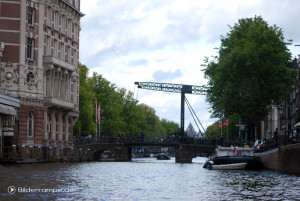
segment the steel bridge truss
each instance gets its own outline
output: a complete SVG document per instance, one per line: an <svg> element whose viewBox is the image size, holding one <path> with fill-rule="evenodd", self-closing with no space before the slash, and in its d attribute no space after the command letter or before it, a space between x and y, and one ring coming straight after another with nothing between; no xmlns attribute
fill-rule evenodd
<svg viewBox="0 0 300 201"><path fill-rule="evenodd" d="M137 85L138 88L144 89L157 91L161 91L175 93L181 93L181 121L180 119L181 125L181 132L182 136L184 132L184 118L185 114L184 112L185 94L204 95L206 95L207 91L207 87L203 86L187 85L177 84L167 83L147 82L136 82L133 84Z"/></svg>

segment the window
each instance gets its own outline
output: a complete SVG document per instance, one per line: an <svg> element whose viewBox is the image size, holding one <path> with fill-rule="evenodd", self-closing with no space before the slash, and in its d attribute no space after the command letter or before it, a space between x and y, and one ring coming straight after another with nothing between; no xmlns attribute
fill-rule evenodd
<svg viewBox="0 0 300 201"><path fill-rule="evenodd" d="M34 116L33 112L29 112L27 120L27 133L28 137L33 137L34 133Z"/></svg>
<svg viewBox="0 0 300 201"><path fill-rule="evenodd" d="M67 60L65 61L70 62L71 51L70 46L67 46Z"/></svg>
<svg viewBox="0 0 300 201"><path fill-rule="evenodd" d="M68 0L69 3L72 4L72 0Z"/></svg>
<svg viewBox="0 0 300 201"><path fill-rule="evenodd" d="M57 40L54 39L53 47L54 55L53 54L54 57L58 57L58 44Z"/></svg>
<svg viewBox="0 0 300 201"><path fill-rule="evenodd" d="M76 67L77 63L77 52L78 51L74 50L74 57L73 55L74 61L73 63Z"/></svg>
<svg viewBox="0 0 300 201"><path fill-rule="evenodd" d="M52 22L52 12L51 7L48 7L47 10L47 26L50 26L51 28Z"/></svg>
<svg viewBox="0 0 300 201"><path fill-rule="evenodd" d="M4 136L14 136L15 126L15 116L5 115L3 116L2 117L3 121L2 122L2 131Z"/></svg>
<svg viewBox="0 0 300 201"><path fill-rule="evenodd" d="M74 25L74 39L77 43L78 41L78 25Z"/></svg>
<svg viewBox="0 0 300 201"><path fill-rule="evenodd" d="M61 60L63 60L64 62L65 58L65 48L64 43L61 43L60 52L60 56Z"/></svg>
<svg viewBox="0 0 300 201"><path fill-rule="evenodd" d="M47 36L46 39L46 55L50 55L50 46L51 48L50 43L50 36Z"/></svg>
<svg viewBox="0 0 300 201"><path fill-rule="evenodd" d="M27 58L31 60L35 59L34 58L34 39L30 38L27 38Z"/></svg>
<svg viewBox="0 0 300 201"><path fill-rule="evenodd" d="M75 9L76 7L78 10L78 0L74 0Z"/></svg>
<svg viewBox="0 0 300 201"><path fill-rule="evenodd" d="M66 20L64 19L66 19L63 15L61 18L61 33L65 34L65 26Z"/></svg>
<svg viewBox="0 0 300 201"><path fill-rule="evenodd" d="M68 36L71 37L71 28L72 24L71 20L68 20Z"/></svg>
<svg viewBox="0 0 300 201"><path fill-rule="evenodd" d="M34 16L35 18L34 14L35 12L34 8L30 7L28 7L28 24L30 25L34 25Z"/></svg>
<svg viewBox="0 0 300 201"><path fill-rule="evenodd" d="M52 89L51 91L52 88L51 85L52 78L51 80L51 74L49 69L47 72L46 70L46 75L45 90L46 88L45 93L46 91L46 96L51 96Z"/></svg>
<svg viewBox="0 0 300 201"><path fill-rule="evenodd" d="M59 24L59 16L58 12L54 12L54 29L57 30L58 30Z"/></svg>

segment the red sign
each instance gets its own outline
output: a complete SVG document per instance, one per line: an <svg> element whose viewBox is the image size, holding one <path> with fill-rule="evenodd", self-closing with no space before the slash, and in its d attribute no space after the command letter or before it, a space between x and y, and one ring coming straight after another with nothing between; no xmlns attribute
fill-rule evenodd
<svg viewBox="0 0 300 201"><path fill-rule="evenodd" d="M228 120L227 118L224 122L224 126L228 126Z"/></svg>

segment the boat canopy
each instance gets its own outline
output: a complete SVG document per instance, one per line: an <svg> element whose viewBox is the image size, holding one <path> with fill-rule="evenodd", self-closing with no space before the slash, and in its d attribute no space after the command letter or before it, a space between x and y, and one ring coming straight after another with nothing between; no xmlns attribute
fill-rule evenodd
<svg viewBox="0 0 300 201"><path fill-rule="evenodd" d="M218 147L216 150L216 156L254 156L254 149L252 148L235 147L234 147Z"/></svg>
<svg viewBox="0 0 300 201"><path fill-rule="evenodd" d="M300 127L300 122L299 122L295 124L294 127L294 128L299 127Z"/></svg>

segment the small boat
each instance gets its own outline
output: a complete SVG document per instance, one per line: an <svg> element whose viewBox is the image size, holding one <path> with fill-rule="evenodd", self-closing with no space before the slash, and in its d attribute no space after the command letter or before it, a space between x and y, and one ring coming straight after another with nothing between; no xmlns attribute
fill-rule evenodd
<svg viewBox="0 0 300 201"><path fill-rule="evenodd" d="M157 160L170 160L171 159L167 154L161 153L159 154L157 154L156 158L157 156Z"/></svg>
<svg viewBox="0 0 300 201"><path fill-rule="evenodd" d="M102 162L106 162L115 161L115 157L113 153L111 152L109 151L111 150L107 150L103 152L100 156L100 161Z"/></svg>
<svg viewBox="0 0 300 201"><path fill-rule="evenodd" d="M257 169L263 169L263 165L261 162L259 157L254 156L254 149L252 148L232 147L218 147L215 151L215 153L211 155L204 165L203 168L209 168L210 165L214 166L219 165L229 165L242 163L246 163L246 165L244 169L252 169L250 170Z"/></svg>
<svg viewBox="0 0 300 201"><path fill-rule="evenodd" d="M218 165L213 165L213 163L209 163L207 167L207 169L212 170L244 170L246 167L247 163L234 163L230 164Z"/></svg>

